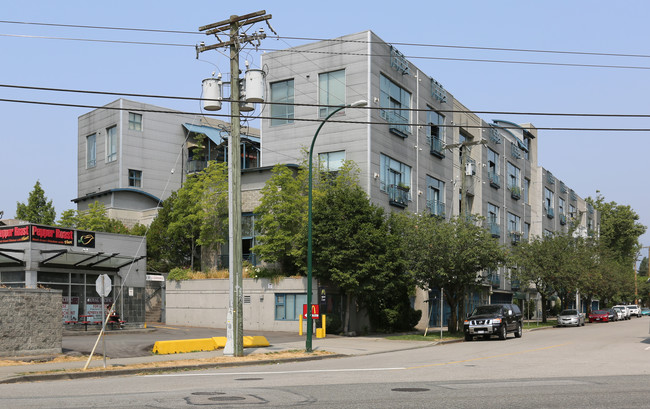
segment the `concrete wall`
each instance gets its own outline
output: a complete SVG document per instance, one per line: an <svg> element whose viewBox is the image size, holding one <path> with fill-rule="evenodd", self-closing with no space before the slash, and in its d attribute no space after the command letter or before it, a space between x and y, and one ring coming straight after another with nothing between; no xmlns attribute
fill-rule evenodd
<svg viewBox="0 0 650 409"><path fill-rule="evenodd" d="M195 326L213 328L225 328L229 299L229 279L206 279L200 280L166 281L166 323L172 325ZM267 279L244 279L244 302L243 306L244 330L297 332L299 328L299 321L275 321L275 293L287 293L306 294L307 278L286 278L277 283L273 282ZM315 290L312 299L312 303L318 303ZM318 288L315 282L313 288Z"/></svg>
<svg viewBox="0 0 650 409"><path fill-rule="evenodd" d="M47 354L60 354L62 350L62 334L63 328L61 324L62 304L62 292L58 290L28 289L20 288L0 288L0 356L23 356Z"/></svg>

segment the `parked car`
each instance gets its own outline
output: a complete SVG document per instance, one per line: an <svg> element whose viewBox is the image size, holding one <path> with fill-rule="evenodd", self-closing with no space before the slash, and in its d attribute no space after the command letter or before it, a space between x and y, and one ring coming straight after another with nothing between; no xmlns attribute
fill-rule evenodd
<svg viewBox="0 0 650 409"><path fill-rule="evenodd" d="M616 305L612 308L620 308L625 314L625 318L623 318L627 320L631 319L631 312L629 308L628 309L626 305Z"/></svg>
<svg viewBox="0 0 650 409"><path fill-rule="evenodd" d="M606 310L593 310L589 315L589 321L590 323L597 322L609 322L609 318L610 316L608 311Z"/></svg>
<svg viewBox="0 0 650 409"><path fill-rule="evenodd" d="M472 313L468 315L464 322L464 332L466 341L472 341L474 336L483 336L484 339L488 339L493 335L497 335L501 340L505 340L509 332L514 333L515 337L520 338L523 334L523 317L520 308L514 304L489 304L475 307Z"/></svg>
<svg viewBox="0 0 650 409"><path fill-rule="evenodd" d="M569 309L561 311L557 318L558 326L585 326L585 316L581 313L574 309Z"/></svg>
<svg viewBox="0 0 650 409"><path fill-rule="evenodd" d="M616 314L617 316L615 320L617 321L624 320L626 315L623 309L615 307L612 308L612 309Z"/></svg>
<svg viewBox="0 0 650 409"><path fill-rule="evenodd" d="M627 305L627 306L630 310L630 315L633 316L641 317L641 310L639 306L637 305Z"/></svg>
<svg viewBox="0 0 650 409"><path fill-rule="evenodd" d="M609 315L609 321L618 321L618 313L612 308L608 309L607 310L607 311Z"/></svg>
<svg viewBox="0 0 650 409"><path fill-rule="evenodd" d="M650 316L650 308L645 307L641 309L641 312L642 316Z"/></svg>

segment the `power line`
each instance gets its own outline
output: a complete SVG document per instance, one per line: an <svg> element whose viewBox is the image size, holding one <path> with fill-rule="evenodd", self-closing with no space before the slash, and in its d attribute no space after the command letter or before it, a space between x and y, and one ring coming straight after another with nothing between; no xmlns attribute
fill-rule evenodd
<svg viewBox="0 0 650 409"><path fill-rule="evenodd" d="M481 114L502 115L549 116L572 117L602 117L625 118L650 118L650 114L623 114L601 113L570 113L548 112L529 112L507 111L471 110L443 109L418 108L396 108L374 107L363 107L359 109L385 110L411 112L429 112L434 111L440 113ZM133 93L71 89L48 87L43 87L9 84L0 84L0 88L9 88L29 90L60 92L105 95L135 97L161 99L183 100L194 101L203 101L204 99L197 97L174 96L166 95ZM332 108L339 107L334 105L295 103L273 102L268 101L263 104L270 105L278 105L300 107ZM234 102L225 99L223 100L227 102Z"/></svg>
<svg viewBox="0 0 650 409"><path fill-rule="evenodd" d="M96 109L118 110L183 115L198 115L220 117L231 118L230 114L202 113L172 110L154 109L133 109L105 106L82 104L63 103L42 101L17 100L11 99L0 99L1 102L42 105L66 107ZM650 132L650 128L593 128L571 127L535 127L534 130L555 131L588 131L611 132ZM327 122L347 124L366 125L386 125L393 124L403 126L429 126L429 123L393 123L386 121L357 121L335 120L331 119ZM492 129L494 125L465 125L452 124L448 125L438 125L439 127L452 128L475 129ZM291 120L297 122L314 122L321 123L323 119L317 118L292 118ZM276 119L288 119L283 117L260 116L255 119L263 119L267 120ZM512 126L499 126L500 129L522 129L518 126L514 125ZM362 106L354 109L364 109Z"/></svg>
<svg viewBox="0 0 650 409"><path fill-rule="evenodd" d="M322 41L355 43L366 44L384 43L401 46L429 48L463 49L472 50L495 51L534 53L591 56L619 57L636 58L650 58L649 54L639 54L617 53L598 52L567 50L550 50L501 47L479 46L472 46L452 44L415 43L407 42L393 42L358 40L309 37L289 36L268 36L269 39L277 39L307 41ZM30 25L39 26L90 29L142 32L196 35L205 35L197 31L189 31L165 29L157 29L122 27L69 24L35 22L0 20L0 24Z"/></svg>

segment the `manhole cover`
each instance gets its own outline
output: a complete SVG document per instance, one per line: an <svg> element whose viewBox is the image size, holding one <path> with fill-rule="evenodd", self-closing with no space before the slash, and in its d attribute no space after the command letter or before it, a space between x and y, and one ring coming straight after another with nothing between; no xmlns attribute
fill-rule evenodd
<svg viewBox="0 0 650 409"><path fill-rule="evenodd" d="M425 388L395 388L391 390L397 392L423 392L428 391L431 389Z"/></svg>

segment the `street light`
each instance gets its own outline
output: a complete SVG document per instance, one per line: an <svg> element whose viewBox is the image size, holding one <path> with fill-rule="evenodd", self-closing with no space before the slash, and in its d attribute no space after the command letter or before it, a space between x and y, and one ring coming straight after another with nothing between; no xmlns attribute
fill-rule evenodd
<svg viewBox="0 0 650 409"><path fill-rule="evenodd" d="M312 161L313 151L316 139L323 125L335 114L345 108L350 107L359 107L367 105L367 100L360 100L353 103L341 106L332 111L321 123L317 129L312 140L309 152L308 171L308 244L307 267L307 317L306 352L312 352L312 316L311 312L312 292Z"/></svg>

